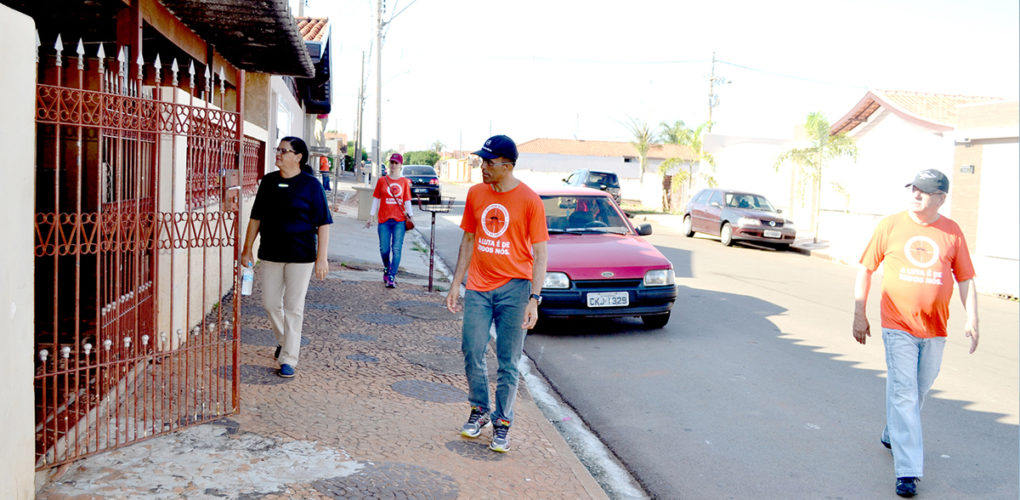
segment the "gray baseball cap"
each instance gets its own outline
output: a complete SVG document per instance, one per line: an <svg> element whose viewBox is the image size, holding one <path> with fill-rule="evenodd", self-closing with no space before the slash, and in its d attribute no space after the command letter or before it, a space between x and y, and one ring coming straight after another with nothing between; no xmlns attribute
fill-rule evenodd
<svg viewBox="0 0 1020 500"><path fill-rule="evenodd" d="M938 170L934 169L927 169L919 172L915 177L913 181L904 186L909 187L913 186L918 188L919 190L928 194L943 193L948 193L949 185L949 181L945 174Z"/></svg>

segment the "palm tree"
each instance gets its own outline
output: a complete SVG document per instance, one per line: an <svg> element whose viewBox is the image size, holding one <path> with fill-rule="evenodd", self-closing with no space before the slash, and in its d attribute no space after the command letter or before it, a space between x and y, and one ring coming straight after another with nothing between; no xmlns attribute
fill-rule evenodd
<svg viewBox="0 0 1020 500"><path fill-rule="evenodd" d="M799 168L799 173L810 179L812 183L812 213L811 224L814 234L814 243L818 242L818 222L820 210L821 180L823 171L828 161L839 157L850 156L856 161L858 152L854 139L842 133L834 135L830 134L830 125L821 112L811 112L807 117L804 127L808 137L808 146L801 148L795 148L782 153L776 159L774 167L777 171L784 162L790 161Z"/></svg>
<svg viewBox="0 0 1020 500"><path fill-rule="evenodd" d="M643 186L643 180L646 164L647 154L653 139L651 131L646 122L641 122L631 117L628 127L635 140L631 142L639 156L639 183Z"/></svg>
<svg viewBox="0 0 1020 500"><path fill-rule="evenodd" d="M445 146L440 140L437 140L432 143L431 148L431 149L437 153L440 153Z"/></svg>
<svg viewBox="0 0 1020 500"><path fill-rule="evenodd" d="M694 172L698 171L699 175L709 186L714 187L717 183L714 177L715 161L713 155L704 151L703 146L703 134L709 130L711 126L709 121L693 129L687 128L683 121L677 121L672 125L665 123L660 124L661 129L660 136L664 141L668 139L670 143L688 147L691 153L687 171L680 170L683 162L680 158L669 158L660 165L660 171L664 176L670 174L673 169L678 169L672 176L672 183L668 188L669 193L677 189L685 180L688 185L684 197L684 202L691 197L693 189ZM664 193L664 205L667 210L671 208L668 203L670 198L668 193ZM700 167L702 162L710 166L710 170L702 171ZM668 189L664 186L664 190Z"/></svg>

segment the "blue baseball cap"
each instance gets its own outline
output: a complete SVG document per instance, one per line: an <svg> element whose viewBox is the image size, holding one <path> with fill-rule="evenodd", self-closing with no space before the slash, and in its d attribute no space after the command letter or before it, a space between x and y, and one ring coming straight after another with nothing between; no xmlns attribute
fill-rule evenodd
<svg viewBox="0 0 1020 500"><path fill-rule="evenodd" d="M487 139L481 149L472 153L485 159L490 160L501 157L516 162L518 155L518 151L515 142L507 136L503 135L496 135Z"/></svg>

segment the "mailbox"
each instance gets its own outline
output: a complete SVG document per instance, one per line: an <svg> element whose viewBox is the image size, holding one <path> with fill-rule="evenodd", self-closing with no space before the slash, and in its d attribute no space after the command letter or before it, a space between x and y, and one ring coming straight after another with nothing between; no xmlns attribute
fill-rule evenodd
<svg viewBox="0 0 1020 500"><path fill-rule="evenodd" d="M240 206L241 180L239 169L223 169L221 176L221 211L238 211Z"/></svg>

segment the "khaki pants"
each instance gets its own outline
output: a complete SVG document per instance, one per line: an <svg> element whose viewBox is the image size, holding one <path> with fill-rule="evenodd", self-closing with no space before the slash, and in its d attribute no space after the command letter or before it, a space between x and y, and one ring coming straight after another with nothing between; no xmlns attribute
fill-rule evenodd
<svg viewBox="0 0 1020 500"><path fill-rule="evenodd" d="M268 315L271 326L278 343L282 347L278 363L297 367L302 331L304 302L310 279L314 269L314 263L282 263L263 260L260 271L262 286L263 305Z"/></svg>

